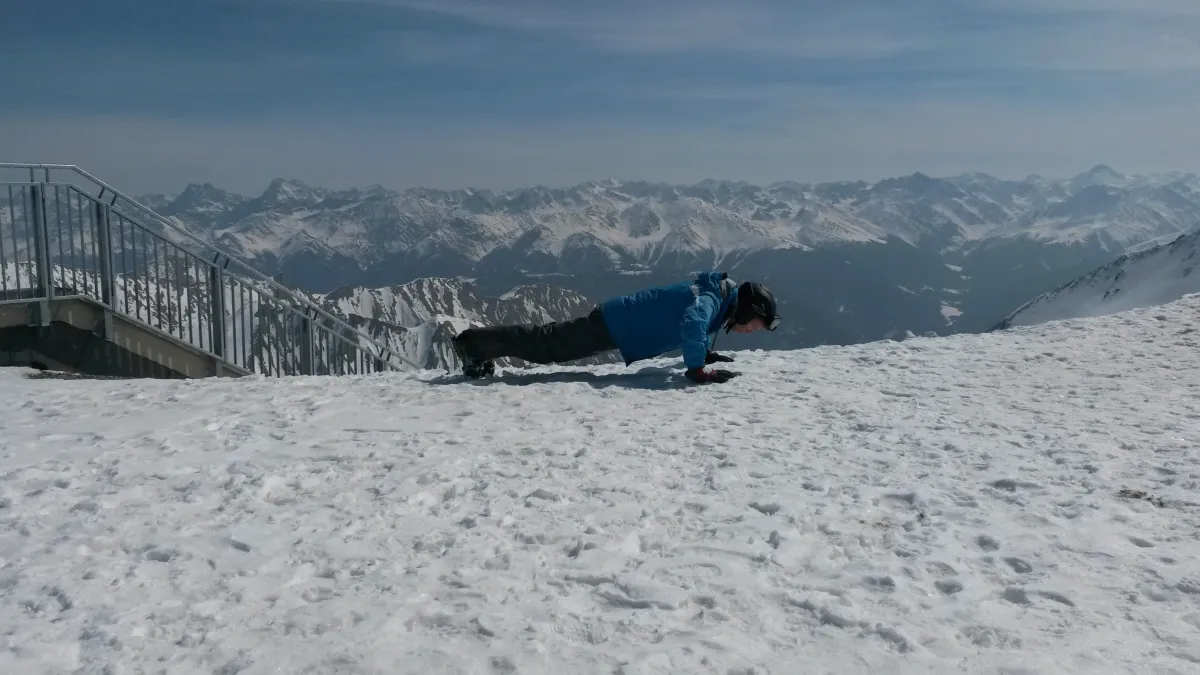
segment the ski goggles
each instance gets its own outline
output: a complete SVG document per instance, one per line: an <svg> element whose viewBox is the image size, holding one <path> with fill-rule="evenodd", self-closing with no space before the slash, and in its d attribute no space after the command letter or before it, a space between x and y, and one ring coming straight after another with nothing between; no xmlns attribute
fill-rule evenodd
<svg viewBox="0 0 1200 675"><path fill-rule="evenodd" d="M773 331L777 329L781 320L779 316L768 311L765 308L758 305L753 305L752 308L755 318L759 319L768 331Z"/></svg>

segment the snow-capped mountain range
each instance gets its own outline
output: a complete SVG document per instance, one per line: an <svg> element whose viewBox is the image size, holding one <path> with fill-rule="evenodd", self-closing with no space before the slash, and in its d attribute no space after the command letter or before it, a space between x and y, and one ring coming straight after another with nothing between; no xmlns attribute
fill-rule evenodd
<svg viewBox="0 0 1200 675"><path fill-rule="evenodd" d="M1029 301L998 324L996 330L1060 320L1101 316L1149 306L1168 304L1186 295L1200 292L1200 259L1196 256L1200 245L1200 229L1189 234L1179 236L1170 242L1122 256L1095 271Z"/></svg>
<svg viewBox="0 0 1200 675"><path fill-rule="evenodd" d="M275 179L261 196L252 199L208 185L190 185L177 196L146 196L142 201L243 258L260 259L268 267L286 267L289 258L306 253L333 256L364 271L401 255L419 259L440 255L479 265L496 256L555 260L568 273L573 258L586 253L618 270L633 271L679 256L720 264L732 255L767 249L802 249L847 242L881 242L893 236L915 246L932 241L957 249L993 237L1028 236L1044 241L1073 242L1095 237L1121 246L1187 230L1200 222L1200 179L1194 173L1128 177L1102 165L1072 178L1054 181L1035 176L1016 182L976 173L941 179L918 174L876 182L838 182L808 185L785 181L762 187L739 182L709 180L690 186L608 180L555 189L539 187L510 191L413 189L398 193L376 186L363 190L329 190L294 180Z"/></svg>
<svg viewBox="0 0 1200 675"><path fill-rule="evenodd" d="M1007 180L977 173L937 179L920 173L873 182L855 181L808 184L780 182L765 186L714 179L687 186L606 179L563 188L536 187L511 191L410 189L399 193L376 185L365 189L333 190L278 178L257 198L231 194L212 185L191 185L178 195L151 195L142 201L185 227L266 272L314 292L329 292L344 286L387 287L426 277L471 278L484 295L498 296L517 286L540 283L575 291L594 301L650 284L676 281L701 269L719 267L738 277L763 280L779 292L792 321L757 346L789 347L860 342L911 331L920 334L986 330L1027 300L1101 266L1132 247L1200 227L1200 178L1190 172L1130 177L1102 164L1072 178Z"/></svg>

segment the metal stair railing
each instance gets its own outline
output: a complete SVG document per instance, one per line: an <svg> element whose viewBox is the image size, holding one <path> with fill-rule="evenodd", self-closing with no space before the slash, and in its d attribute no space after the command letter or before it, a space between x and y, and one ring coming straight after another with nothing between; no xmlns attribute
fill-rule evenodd
<svg viewBox="0 0 1200 675"><path fill-rule="evenodd" d="M125 317L247 372L271 376L355 374L420 367L323 308L310 298L283 285L74 165L0 163L0 171L28 171L28 179L0 183L0 301L48 301L61 296L84 296Z"/></svg>

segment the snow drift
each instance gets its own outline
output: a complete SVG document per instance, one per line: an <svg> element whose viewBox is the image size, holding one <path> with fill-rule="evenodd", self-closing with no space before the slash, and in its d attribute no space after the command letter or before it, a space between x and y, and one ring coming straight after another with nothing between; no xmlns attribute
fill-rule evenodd
<svg viewBox="0 0 1200 675"><path fill-rule="evenodd" d="M1176 238L1169 243L1159 245L1140 252L1124 255L1091 273L1035 298L1016 310L997 325L996 330L1056 320L1099 316L1171 302L1187 294L1200 292L1200 273L1195 269L1200 262L1196 257L1200 241L1200 229Z"/></svg>
<svg viewBox="0 0 1200 675"><path fill-rule="evenodd" d="M1162 307L995 333L737 356L743 377L719 386L685 385L676 359L639 367L539 368L476 384L434 372L335 378L145 381L31 379L27 371L0 371L0 391L9 407L0 425L0 672L11 673L690 673L1191 673L1200 661L1200 311L1200 295Z"/></svg>

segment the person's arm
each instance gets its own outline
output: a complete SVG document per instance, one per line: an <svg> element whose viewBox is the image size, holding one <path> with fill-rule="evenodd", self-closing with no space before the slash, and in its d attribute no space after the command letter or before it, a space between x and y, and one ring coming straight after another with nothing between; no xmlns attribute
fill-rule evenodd
<svg viewBox="0 0 1200 675"><path fill-rule="evenodd" d="M724 382L737 374L725 370L709 371L703 370L709 358L708 341L708 328L718 307L714 298L705 294L697 296L696 300L685 310L681 326L681 349L686 369L685 374L691 380L702 383L713 382Z"/></svg>

